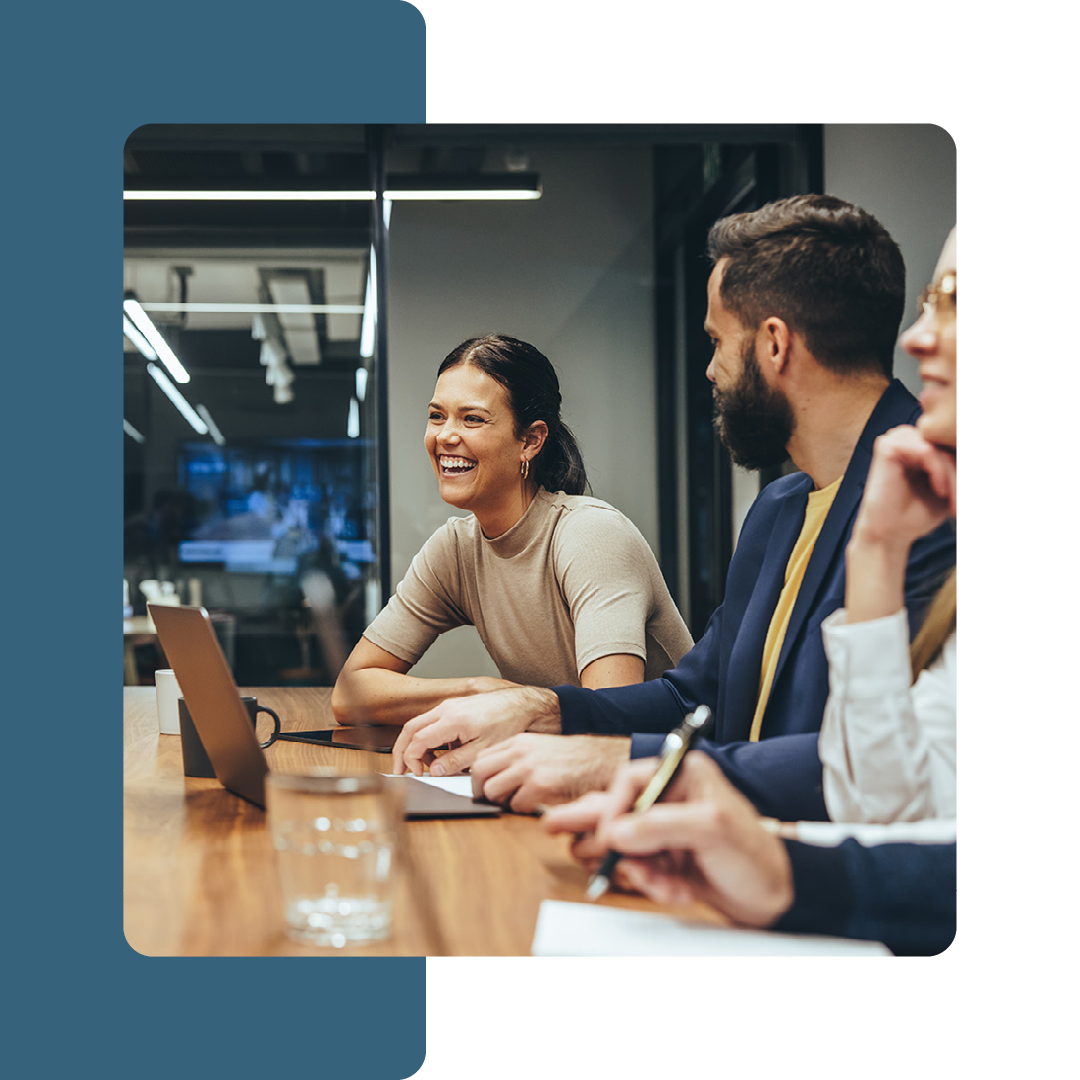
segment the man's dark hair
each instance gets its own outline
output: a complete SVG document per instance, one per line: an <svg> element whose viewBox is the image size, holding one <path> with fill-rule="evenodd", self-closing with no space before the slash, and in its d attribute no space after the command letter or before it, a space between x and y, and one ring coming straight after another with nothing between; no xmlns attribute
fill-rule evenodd
<svg viewBox="0 0 1080 1080"><path fill-rule="evenodd" d="M727 258L719 293L725 307L748 328L754 329L773 315L804 336L809 351L824 367L844 374L878 369L888 377L892 374L894 349L905 304L905 268L900 249L873 215L832 195L799 195L770 203L755 211L728 216L717 221L709 232L707 253L714 263Z"/></svg>

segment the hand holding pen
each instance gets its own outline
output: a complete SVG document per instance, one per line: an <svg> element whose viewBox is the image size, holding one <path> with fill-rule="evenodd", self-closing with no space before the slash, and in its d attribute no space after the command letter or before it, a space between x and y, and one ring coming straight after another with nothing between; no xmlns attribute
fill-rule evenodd
<svg viewBox="0 0 1080 1080"><path fill-rule="evenodd" d="M711 712L707 706L701 705L687 715L679 726L668 734L662 747L655 773L633 804L633 813L641 813L650 808L663 794L672 781L694 739L711 718ZM596 873L591 877L586 890L587 899L596 900L606 892L610 885L611 878L621 853L615 850L609 850Z"/></svg>
<svg viewBox="0 0 1080 1080"><path fill-rule="evenodd" d="M611 849L621 852L618 871L621 884L663 904L684 904L696 900L706 902L739 924L760 927L771 925L793 900L790 862L781 839L764 828L755 807L734 788L707 753L691 751L664 792L663 801L642 812L634 812L635 803L656 774L656 759L639 759L622 766L610 788L550 809L543 818L546 831L573 833L572 855L591 867Z"/></svg>

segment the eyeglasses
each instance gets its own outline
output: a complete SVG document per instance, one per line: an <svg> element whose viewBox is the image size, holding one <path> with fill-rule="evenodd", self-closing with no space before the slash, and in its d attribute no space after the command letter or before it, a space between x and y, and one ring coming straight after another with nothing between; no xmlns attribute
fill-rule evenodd
<svg viewBox="0 0 1080 1080"><path fill-rule="evenodd" d="M925 315L930 315L940 312L955 315L956 311L956 273L948 273L943 275L937 286L926 286L919 298L918 304L920 312Z"/></svg>

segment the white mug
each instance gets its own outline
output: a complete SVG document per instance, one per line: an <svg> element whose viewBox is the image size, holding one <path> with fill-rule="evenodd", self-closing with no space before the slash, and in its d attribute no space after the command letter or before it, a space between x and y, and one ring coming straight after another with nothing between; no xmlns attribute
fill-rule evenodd
<svg viewBox="0 0 1080 1080"><path fill-rule="evenodd" d="M174 672L170 669L160 669L155 672L156 695L160 734L180 734L178 704L181 694L180 688Z"/></svg>

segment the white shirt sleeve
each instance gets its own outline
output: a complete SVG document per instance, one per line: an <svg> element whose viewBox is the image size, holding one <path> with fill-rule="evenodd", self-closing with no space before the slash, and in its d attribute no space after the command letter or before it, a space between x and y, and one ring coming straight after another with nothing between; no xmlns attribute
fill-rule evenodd
<svg viewBox="0 0 1080 1080"><path fill-rule="evenodd" d="M829 663L830 690L819 741L826 804L831 820L854 822L914 821L929 818L955 818L956 802L956 634L951 635L940 654L911 687L907 612L848 626L843 608L822 622L824 644Z"/></svg>

